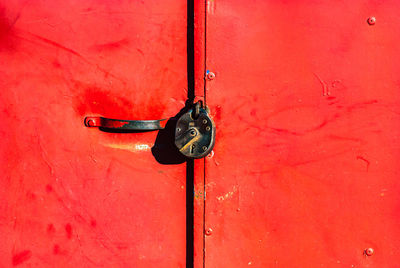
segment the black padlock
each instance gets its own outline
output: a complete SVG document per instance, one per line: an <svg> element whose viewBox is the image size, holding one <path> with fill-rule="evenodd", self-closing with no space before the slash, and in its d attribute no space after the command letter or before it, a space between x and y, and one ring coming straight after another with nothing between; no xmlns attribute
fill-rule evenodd
<svg viewBox="0 0 400 268"><path fill-rule="evenodd" d="M180 152L187 157L192 158L202 158L209 154L212 150L215 143L215 124L209 116L206 108L204 107L202 102L197 102L192 109L182 115L177 121L175 133L175 144Z"/></svg>

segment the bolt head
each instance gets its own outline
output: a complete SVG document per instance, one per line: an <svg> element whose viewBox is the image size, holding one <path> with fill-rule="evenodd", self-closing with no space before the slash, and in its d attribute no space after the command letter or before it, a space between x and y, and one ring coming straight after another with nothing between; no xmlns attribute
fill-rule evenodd
<svg viewBox="0 0 400 268"><path fill-rule="evenodd" d="M212 234L213 230L211 228L207 228L205 232L206 235L209 236Z"/></svg>
<svg viewBox="0 0 400 268"><path fill-rule="evenodd" d="M215 77L215 73L211 72L208 72L207 77L208 80L213 80Z"/></svg>
<svg viewBox="0 0 400 268"><path fill-rule="evenodd" d="M365 249L365 255L370 256L372 256L374 253L374 249L372 248L369 248Z"/></svg>
<svg viewBox="0 0 400 268"><path fill-rule="evenodd" d="M369 17L367 21L369 25L374 25L376 22L376 18L374 17Z"/></svg>

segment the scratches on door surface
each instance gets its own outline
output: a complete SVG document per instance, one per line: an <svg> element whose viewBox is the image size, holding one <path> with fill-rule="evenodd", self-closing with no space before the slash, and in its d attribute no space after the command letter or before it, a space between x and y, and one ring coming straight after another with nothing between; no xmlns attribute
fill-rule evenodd
<svg viewBox="0 0 400 268"><path fill-rule="evenodd" d="M140 143L134 144L124 144L111 143L107 144L102 144L102 145L113 149L117 149L124 150L132 152L137 152L150 151L152 146L154 145L150 144L138 144Z"/></svg>
<svg viewBox="0 0 400 268"><path fill-rule="evenodd" d="M223 195L217 197L217 200L222 201L229 199L237 192L238 188L237 186L233 186L233 187L232 191L230 191L226 193Z"/></svg>

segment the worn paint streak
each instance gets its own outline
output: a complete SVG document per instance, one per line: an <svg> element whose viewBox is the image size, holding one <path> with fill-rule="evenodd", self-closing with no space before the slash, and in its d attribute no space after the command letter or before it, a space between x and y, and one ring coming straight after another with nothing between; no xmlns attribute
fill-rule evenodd
<svg viewBox="0 0 400 268"><path fill-rule="evenodd" d="M13 255L12 259L12 263L14 267L15 266L19 265L28 260L32 257L32 252L29 250L25 250Z"/></svg>
<svg viewBox="0 0 400 268"><path fill-rule="evenodd" d="M230 198L236 193L238 188L236 187L238 186L234 186L232 191L230 191L223 195L217 197L215 198L219 201L224 201Z"/></svg>
<svg viewBox="0 0 400 268"><path fill-rule="evenodd" d="M102 145L110 148L124 150L132 152L136 152L149 151L153 145L154 144L139 144L141 143L134 144L128 143L130 144L123 144L110 143L106 144L102 144Z"/></svg>

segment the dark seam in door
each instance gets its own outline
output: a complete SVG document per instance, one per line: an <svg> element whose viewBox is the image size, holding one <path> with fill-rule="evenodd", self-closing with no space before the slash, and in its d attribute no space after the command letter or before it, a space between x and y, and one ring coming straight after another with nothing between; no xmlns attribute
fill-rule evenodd
<svg viewBox="0 0 400 268"><path fill-rule="evenodd" d="M194 160L189 158L186 162L186 268L194 268ZM195 73L194 60L194 0L187 0L187 92L188 102L193 103L195 96L195 78L194 71Z"/></svg>

